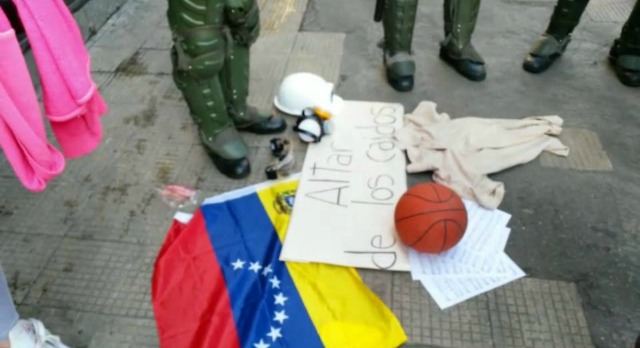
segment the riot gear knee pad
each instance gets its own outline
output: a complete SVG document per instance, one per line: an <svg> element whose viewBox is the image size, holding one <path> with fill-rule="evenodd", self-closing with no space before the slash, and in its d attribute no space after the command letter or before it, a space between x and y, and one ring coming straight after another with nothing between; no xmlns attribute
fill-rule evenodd
<svg viewBox="0 0 640 348"><path fill-rule="evenodd" d="M225 36L223 31L212 26L203 26L191 29L183 34L175 34L174 56L176 69L180 72L188 74L197 79L206 79L216 77L224 65L226 48Z"/></svg>
<svg viewBox="0 0 640 348"><path fill-rule="evenodd" d="M225 12L227 23L231 31L231 35L236 43L244 46L248 46L254 43L258 38L260 31L260 22L259 9L256 0L229 0L226 5Z"/></svg>

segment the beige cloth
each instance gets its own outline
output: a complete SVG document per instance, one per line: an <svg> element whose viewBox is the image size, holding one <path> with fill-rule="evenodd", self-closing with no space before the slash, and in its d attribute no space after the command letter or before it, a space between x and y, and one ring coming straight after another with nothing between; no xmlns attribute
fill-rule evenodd
<svg viewBox="0 0 640 348"><path fill-rule="evenodd" d="M452 120L446 113L437 113L435 103L425 101L420 103L413 113L405 115L405 126L395 134L401 147L407 151L407 155L411 163L407 167L407 172L412 173L427 171L434 171L434 180L451 188L461 196L475 201L487 208L497 208L502 201L505 191L504 184L489 179L488 174L495 173L511 167L533 161L543 150L561 156L567 156L570 150L556 138L551 136L561 134L563 120L557 116L547 116L531 117L520 120L500 119L486 119L474 117L467 117Z"/></svg>

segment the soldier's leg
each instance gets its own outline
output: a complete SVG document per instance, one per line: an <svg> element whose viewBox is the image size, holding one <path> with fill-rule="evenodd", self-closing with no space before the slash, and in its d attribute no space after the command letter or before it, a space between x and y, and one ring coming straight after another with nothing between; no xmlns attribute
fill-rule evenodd
<svg viewBox="0 0 640 348"><path fill-rule="evenodd" d="M614 43L610 52L610 60L614 65L618 79L624 84L631 87L640 87L640 1L637 1L633 10L623 28L620 37Z"/></svg>
<svg viewBox="0 0 640 348"><path fill-rule="evenodd" d="M555 8L546 32L533 43L523 63L523 68L527 71L533 73L539 73L548 69L553 63L558 58L562 55L570 41L572 32L579 23L581 17L588 4L589 0L559 0Z"/></svg>
<svg viewBox="0 0 640 348"><path fill-rule="evenodd" d="M414 85L415 63L412 57L412 43L418 0L386 0L385 5L383 18L384 38L383 45L384 57L384 61L388 83L395 89L402 92L412 90Z"/></svg>
<svg viewBox="0 0 640 348"><path fill-rule="evenodd" d="M173 75L175 83L182 93L188 105L192 117L199 129L200 139L217 168L224 174L233 178L241 178L249 175L250 169L247 157L248 151L246 145L238 134L228 113L220 76L225 61L227 40L223 27L224 13L224 0L169 0L168 17L173 36L174 44L172 51Z"/></svg>
<svg viewBox="0 0 640 348"><path fill-rule="evenodd" d="M270 134L282 132L286 127L286 122L281 118L277 118L267 113L262 113L246 104L249 91L250 47L259 37L260 27L259 9L256 0L225 0L225 22L230 30L232 41L229 46L230 51L222 72L222 80L226 97L229 114L238 130L261 134Z"/></svg>
<svg viewBox="0 0 640 348"><path fill-rule="evenodd" d="M476 50L471 43L472 35L474 31L481 2L481 0L444 0L445 39L441 44L440 57L456 69L460 74L473 81L480 81L485 79L486 75L484 60Z"/></svg>

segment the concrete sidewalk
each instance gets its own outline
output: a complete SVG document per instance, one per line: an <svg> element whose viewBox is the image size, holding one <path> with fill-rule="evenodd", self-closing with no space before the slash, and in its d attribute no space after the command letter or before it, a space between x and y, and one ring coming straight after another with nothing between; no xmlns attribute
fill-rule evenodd
<svg viewBox="0 0 640 348"><path fill-rule="evenodd" d="M379 51L376 47L382 28L371 21L373 5L370 0L261 0L263 34L252 50L251 101L258 106L268 108L281 78L292 71L312 71L338 83L338 93L347 99L401 101L409 111L422 99L433 100L454 117L469 115L517 118L550 112L564 117L570 130L563 136L574 152L568 161L558 162L548 157L497 176L507 184L508 196L502 208L512 214L514 231L507 252L532 276L470 300L445 312L438 309L426 292L406 274L362 271L363 278L393 310L404 325L411 347L625 347L640 329L638 260L639 226L635 213L640 202L638 141L640 132L638 91L619 86L603 63L606 47L616 33L631 0L616 0L616 8L595 0L584 27L559 65L544 77L526 75L518 68L523 53L549 16L550 0L485 2L475 41L491 68L489 80L481 84L468 83L437 60L436 51L442 28L440 2L421 2L421 18L415 34L419 60L418 89L410 94L397 94L384 84ZM203 151L185 105L170 76L169 51L171 40L165 17L166 1L138 0L127 2L89 42L95 78L111 108L103 120L105 138L101 147L91 155L69 161L66 171L41 194L31 194L21 188L4 159L0 159L0 257L22 316L37 316L73 347L157 347L157 339L150 303L150 278L154 257L174 212L157 194L155 189L170 182L196 187L206 194L219 193L265 180L263 170L270 158L267 137L243 135L251 148L253 174L245 180L233 181L219 175ZM302 160L305 149L299 145L296 156ZM411 176L410 181L425 180L425 176Z"/></svg>

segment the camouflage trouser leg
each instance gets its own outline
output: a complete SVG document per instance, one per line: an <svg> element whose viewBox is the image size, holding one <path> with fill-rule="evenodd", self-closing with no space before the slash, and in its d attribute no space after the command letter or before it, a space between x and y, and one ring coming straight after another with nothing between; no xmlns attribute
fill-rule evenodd
<svg viewBox="0 0 640 348"><path fill-rule="evenodd" d="M444 10L443 8L445 29L445 38L441 45L446 48L449 55L457 59L468 59L477 62L483 63L484 61L480 55L475 49L471 43L472 36L475 29L480 6L482 0L444 0Z"/></svg>
<svg viewBox="0 0 640 348"><path fill-rule="evenodd" d="M626 54L630 54L640 56L640 1L636 1L636 3L627 21L623 27L619 41L621 45L621 53Z"/></svg>
<svg viewBox="0 0 640 348"><path fill-rule="evenodd" d="M573 31L580 21L580 19L590 0L559 0L555 7L548 27L546 33L553 36L559 41L565 40Z"/></svg>
<svg viewBox="0 0 640 348"><path fill-rule="evenodd" d="M260 31L260 21L259 10L256 0L226 0L226 19L233 41L229 46L229 57L226 61L222 71L222 77L229 113L236 126L240 128L258 122L263 118L269 117L269 115L258 115L254 109L248 107L247 102L249 91L250 47L258 38Z"/></svg>
<svg viewBox="0 0 640 348"><path fill-rule="evenodd" d="M229 58L230 35L226 22L225 3L230 0L169 0L168 18L173 35L174 45L172 49L173 74L175 83L182 93L189 107L191 115L199 129L200 137L207 150L224 159L232 160L246 157L248 152L247 147L238 134L228 113L227 99L222 78L222 71Z"/></svg>
<svg viewBox="0 0 640 348"><path fill-rule="evenodd" d="M386 0L383 17L384 40L383 41L384 58L386 69L387 79L392 86L398 90L405 91L413 88L413 76L415 73L415 63L412 56L412 43L416 18L418 1L416 0Z"/></svg>

